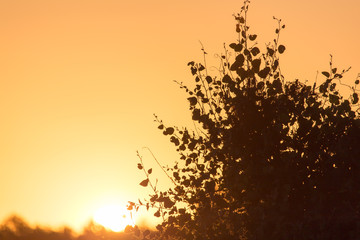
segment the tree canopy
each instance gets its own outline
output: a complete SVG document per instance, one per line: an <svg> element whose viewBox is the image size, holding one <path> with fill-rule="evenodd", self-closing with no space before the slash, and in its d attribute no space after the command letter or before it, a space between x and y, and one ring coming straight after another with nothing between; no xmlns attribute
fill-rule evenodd
<svg viewBox="0 0 360 240"><path fill-rule="evenodd" d="M261 48L256 41L257 35L251 32L247 22L248 1L246 1L239 14L234 15L238 40L226 47L219 59L220 65L216 76L210 75L206 63L189 62L188 66L194 78L194 88L179 83L180 87L188 93L189 109L196 126L195 130L167 125L156 117L159 127L176 147L180 158L167 171L175 186L165 191L158 190L150 178L151 169L145 169L140 155L139 169L144 170L147 178L139 184L145 187L151 186L154 192L147 201L129 202L129 210L143 206L156 208L155 217L163 217L163 222L157 226L157 232L137 233L146 239L340 239L360 239L360 125L357 87L359 79L352 86L348 86L350 94L346 99L339 90L339 85L344 86L342 79L347 70L339 70L330 63L330 70L321 72L322 82L309 85L296 80L287 82L281 72L279 56L287 50L279 41L280 32L285 28L280 19L276 19L275 39ZM202 48L205 60L206 53Z"/></svg>

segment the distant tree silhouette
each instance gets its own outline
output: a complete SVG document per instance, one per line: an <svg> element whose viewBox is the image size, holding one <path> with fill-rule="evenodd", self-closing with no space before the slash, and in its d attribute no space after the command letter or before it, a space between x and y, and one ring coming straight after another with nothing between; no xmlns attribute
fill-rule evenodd
<svg viewBox="0 0 360 240"><path fill-rule="evenodd" d="M18 216L14 215L9 217L4 223L3 225L0 225L0 240L30 240L34 239L39 240L75 240L72 230L69 228L64 228L63 231L56 231L46 228L42 228L38 226L34 228L28 225L25 220Z"/></svg>
<svg viewBox="0 0 360 240"><path fill-rule="evenodd" d="M65 227L57 231L52 229L40 226L33 227L29 226L27 222L18 216L14 215L6 219L3 224L0 225L0 240L105 240L103 239L112 240L133 240L138 239L132 233L120 232L114 232L106 230L103 226L96 224L92 221L84 228L82 234L75 234L71 228Z"/></svg>
<svg viewBox="0 0 360 240"><path fill-rule="evenodd" d="M155 215L165 220L157 227L158 231L151 236L148 232L142 236L146 239L277 239L360 239L360 125L357 87L359 79L355 81L354 87L349 87L351 95L347 99L339 93L338 86L347 70L340 71L330 63L330 70L321 73L325 80L320 84L308 85L297 80L287 82L281 73L279 56L287 49L279 41L280 32L286 26L274 17L278 24L274 41L266 45L265 51L260 50L256 41L257 35L250 33L247 21L248 1L246 1L240 13L235 16L238 38L235 43L231 43L220 58L221 65L217 76L210 76L205 63L188 62L191 72L195 79L193 89L180 83L180 87L187 92L192 118L197 127L194 131L184 128L166 126L156 117L159 127L176 147L181 157L168 171L175 186L166 191L158 191L150 179L151 169L145 169L140 155L139 169L144 170L147 178L140 183L144 187L151 186L154 192L148 201L129 202L129 210L142 206L157 208Z"/></svg>

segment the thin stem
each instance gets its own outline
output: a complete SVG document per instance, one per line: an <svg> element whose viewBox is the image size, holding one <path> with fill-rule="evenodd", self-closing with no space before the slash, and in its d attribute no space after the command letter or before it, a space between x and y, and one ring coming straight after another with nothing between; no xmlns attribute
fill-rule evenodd
<svg viewBox="0 0 360 240"><path fill-rule="evenodd" d="M148 183L156 195L157 195L158 192L156 188L156 184L155 187L150 180L149 175L149 174L146 170L144 166L142 158L137 150L137 156L138 156L142 166L142 168L148 180ZM158 208L161 213L161 215L164 222L165 220L165 218L163 210L163 204L162 202L158 202L159 206L159 208Z"/></svg>
<svg viewBox="0 0 360 240"><path fill-rule="evenodd" d="M169 176L167 172L166 172L164 168L159 162L153 153L150 148L146 147L143 147L143 149L147 149L151 154L154 159L158 165L169 179L170 179L175 186L177 186L177 185L174 180L173 180L171 176Z"/></svg>

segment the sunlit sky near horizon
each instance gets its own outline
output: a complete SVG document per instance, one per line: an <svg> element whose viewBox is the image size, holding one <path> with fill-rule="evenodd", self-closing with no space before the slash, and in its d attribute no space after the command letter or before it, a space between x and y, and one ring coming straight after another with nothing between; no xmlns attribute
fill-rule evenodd
<svg viewBox="0 0 360 240"><path fill-rule="evenodd" d="M79 231L100 207L111 204L126 205L127 201L142 198L151 192L138 185L145 177L137 168L136 150L142 152L147 167L154 167L154 175L158 176L160 187L171 186L169 182L143 147L149 147L161 163L170 165L178 158L175 149L157 128L153 115L155 113L169 125L191 125L185 93L172 80L189 83L193 80L186 64L191 60L202 61L200 40L208 53L209 62L217 65L215 55L222 52L224 43L228 44L236 39L235 27L232 14L238 12L244 1L226 0L171 1L71 0L0 0L0 201L0 222L11 214L16 213L31 223L52 226L68 225ZM274 38L276 25L273 16L281 18L286 27L280 38L286 49L281 59L282 71L288 81L295 79L314 81L317 71L329 70L329 54L333 55L334 65L341 69L353 67L345 78L351 85L360 71L360 30L360 0L309 0L297 1L275 0L253 0L250 5L249 18L250 31L259 35L258 44L261 49Z"/></svg>

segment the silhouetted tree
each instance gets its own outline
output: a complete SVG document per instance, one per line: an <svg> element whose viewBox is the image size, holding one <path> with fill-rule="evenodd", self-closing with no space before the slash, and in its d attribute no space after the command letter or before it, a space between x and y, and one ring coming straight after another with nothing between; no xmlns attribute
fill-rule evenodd
<svg viewBox="0 0 360 240"><path fill-rule="evenodd" d="M73 233L71 229L66 227L61 231L55 231L47 228L43 228L38 226L34 228L28 225L25 220L18 216L14 215L9 217L0 227L0 240L34 240L32 239L40 240L75 240Z"/></svg>
<svg viewBox="0 0 360 240"><path fill-rule="evenodd" d="M285 51L285 46L279 43L279 34L285 26L277 18L276 38L261 51L256 42L257 35L250 33L247 18L248 2L246 1L240 13L235 16L238 38L235 43L231 43L220 58L221 66L216 77L209 75L206 63L189 62L188 65L195 80L193 89L180 83L180 87L187 92L192 118L197 127L192 131L186 128L169 127L156 117L159 127L175 146L181 158L168 170L175 186L166 191L160 191L152 184L154 192L148 201L128 204L130 210L142 206L158 208L154 216L162 216L164 221L157 226L158 232L151 237L157 239L352 239L360 239L360 125L357 86L359 79L351 89L350 98L345 98L339 93L338 86L346 70L339 71L330 64L330 70L322 72L325 81L318 85L307 85L296 80L287 82L281 73L279 55ZM152 169L145 169L140 155L141 162L137 166L146 173L146 179L139 184L149 186ZM150 238L147 233L143 238Z"/></svg>
<svg viewBox="0 0 360 240"><path fill-rule="evenodd" d="M82 233L74 233L72 229L68 227L65 227L59 230L54 230L47 227L40 226L32 227L24 220L20 216L13 215L6 219L0 226L0 240L101 240L105 239L110 240L134 240L138 238L133 234L134 230L138 230L140 235L140 231L137 227L133 228L129 226L133 231L129 233L128 231L122 232L114 232L106 229L102 226L92 221L89 222L87 226L85 226Z"/></svg>

